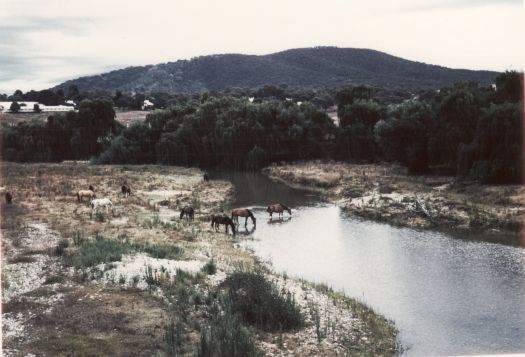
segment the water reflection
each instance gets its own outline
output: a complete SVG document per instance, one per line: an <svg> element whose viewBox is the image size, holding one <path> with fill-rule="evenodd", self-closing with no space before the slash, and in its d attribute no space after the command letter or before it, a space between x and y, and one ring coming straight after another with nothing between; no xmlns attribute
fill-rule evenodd
<svg viewBox="0 0 525 357"><path fill-rule="evenodd" d="M412 356L525 352L525 250L521 248L471 240L455 239L444 233L392 227L388 225L360 220L342 214L338 207L320 203L318 198L273 182L260 175L237 174L229 177L237 187L236 205L253 207L259 224L256 230L249 233L253 238L242 243L254 250L261 258L271 260L275 269L315 281L327 283L351 296L361 298L385 316L394 320L400 331L400 342L409 348L407 354ZM281 202L293 208L293 219L269 220L264 208L269 202Z"/></svg>

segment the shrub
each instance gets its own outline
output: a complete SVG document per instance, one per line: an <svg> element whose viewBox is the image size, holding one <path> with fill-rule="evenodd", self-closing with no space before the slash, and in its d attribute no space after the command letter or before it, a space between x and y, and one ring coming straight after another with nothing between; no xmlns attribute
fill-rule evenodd
<svg viewBox="0 0 525 357"><path fill-rule="evenodd" d="M97 239L84 242L80 247L78 254L68 257L66 261L68 265L73 266L76 268L80 268L91 267L103 263L112 262L121 260L123 254L129 252L131 248L129 244L123 243L105 238L99 235Z"/></svg>
<svg viewBox="0 0 525 357"><path fill-rule="evenodd" d="M207 262L203 267L201 270L202 272L207 274L208 275L212 275L216 273L217 269L216 264L213 258Z"/></svg>
<svg viewBox="0 0 525 357"><path fill-rule="evenodd" d="M262 273L248 272L235 272L225 280L224 284L228 289L225 299L225 305L234 312L239 314L246 323L253 325L266 331L288 330L301 327L304 321L299 308L294 299L290 293L285 294L280 292L272 283L268 281Z"/></svg>
<svg viewBox="0 0 525 357"><path fill-rule="evenodd" d="M203 329L196 353L196 357L227 357L262 356L261 352L256 346L254 341L247 328L243 326L238 316L228 311L223 315L217 312L212 317L210 324Z"/></svg>

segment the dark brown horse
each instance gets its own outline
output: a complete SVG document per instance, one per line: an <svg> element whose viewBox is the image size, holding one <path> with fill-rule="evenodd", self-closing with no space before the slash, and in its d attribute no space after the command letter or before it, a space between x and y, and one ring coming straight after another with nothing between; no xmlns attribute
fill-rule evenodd
<svg viewBox="0 0 525 357"><path fill-rule="evenodd" d="M89 185L89 190L93 191L94 193L94 187L91 185Z"/></svg>
<svg viewBox="0 0 525 357"><path fill-rule="evenodd" d="M206 173L204 173L203 178L204 182L208 182L209 180L209 175Z"/></svg>
<svg viewBox="0 0 525 357"><path fill-rule="evenodd" d="M122 185L121 190L121 191L124 197L127 197L131 195L131 189L129 185L126 184Z"/></svg>
<svg viewBox="0 0 525 357"><path fill-rule="evenodd" d="M6 204L11 204L12 202L12 196L10 192L6 192L5 194L5 198Z"/></svg>
<svg viewBox="0 0 525 357"><path fill-rule="evenodd" d="M288 207L280 203L276 204L267 206L267 211L270 215L271 218L273 213L278 213L280 218L281 217L283 216L283 212L286 211L291 215L291 209Z"/></svg>
<svg viewBox="0 0 525 357"><path fill-rule="evenodd" d="M233 235L235 235L236 231L235 230L235 226L233 222L230 218L225 215L212 215L211 224L211 225L218 233L220 224L224 224L225 226L225 232L228 233L228 227L231 227Z"/></svg>
<svg viewBox="0 0 525 357"><path fill-rule="evenodd" d="M247 220L249 216L252 220L253 225L256 226L256 220L253 214L249 209L245 208L235 208L234 210L233 208L231 215L232 221L235 221L235 223L239 224L238 216L239 217L244 217L245 219L245 228L247 225Z"/></svg>
<svg viewBox="0 0 525 357"><path fill-rule="evenodd" d="M181 209L180 215L180 219L182 219L185 215L188 222L189 220L193 221L194 219L194 208L190 206L185 206L185 207Z"/></svg>

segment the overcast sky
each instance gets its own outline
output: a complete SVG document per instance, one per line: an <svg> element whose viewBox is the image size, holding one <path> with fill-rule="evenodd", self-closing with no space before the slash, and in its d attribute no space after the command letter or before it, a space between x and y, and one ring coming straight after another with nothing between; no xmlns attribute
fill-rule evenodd
<svg viewBox="0 0 525 357"><path fill-rule="evenodd" d="M522 0L265 0L154 0L142 1L118 0L0 0L0 92L11 93L15 90L44 89L69 79L133 65L155 64L209 54L224 53L266 54L290 48L324 46L371 48L409 59L456 68L503 70L524 68L524 11Z"/></svg>

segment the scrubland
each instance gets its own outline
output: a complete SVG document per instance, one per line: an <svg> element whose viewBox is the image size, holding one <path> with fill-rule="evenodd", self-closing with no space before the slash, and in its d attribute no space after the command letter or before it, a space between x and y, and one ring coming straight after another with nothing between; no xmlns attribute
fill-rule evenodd
<svg viewBox="0 0 525 357"><path fill-rule="evenodd" d="M2 202L2 291L3 351L5 356L229 356L264 355L284 356L345 355L390 355L396 353L395 329L392 324L358 301L338 293L323 285L317 285L274 272L269 264L263 262L238 244L245 238L211 230L209 215L229 211L234 188L229 182L217 181L204 182L199 169L161 166L99 166L73 162L57 164L24 164L2 163L2 190L12 192L14 202L9 206ZM113 209L93 212L87 202L77 202L76 191L94 186L97 198L108 197L113 203ZM191 222L179 218L179 209L190 204L196 208L195 220ZM132 196L123 198L119 189L125 181L131 186Z"/></svg>

